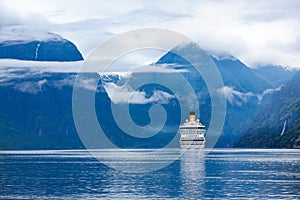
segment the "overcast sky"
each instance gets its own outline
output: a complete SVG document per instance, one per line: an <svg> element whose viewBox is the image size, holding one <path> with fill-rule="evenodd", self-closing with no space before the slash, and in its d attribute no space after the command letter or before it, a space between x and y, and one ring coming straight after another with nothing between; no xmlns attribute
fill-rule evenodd
<svg viewBox="0 0 300 200"><path fill-rule="evenodd" d="M0 4L0 27L22 27L37 28L58 33L76 44L85 57L100 43L116 34L138 28L144 28L149 27L170 29L186 35L195 41L203 48L218 55L231 54L250 66L266 65L270 64L286 66L291 68L300 67L300 0L202 0L193 1L173 0L111 0L107 1L95 0L1 0Z"/></svg>

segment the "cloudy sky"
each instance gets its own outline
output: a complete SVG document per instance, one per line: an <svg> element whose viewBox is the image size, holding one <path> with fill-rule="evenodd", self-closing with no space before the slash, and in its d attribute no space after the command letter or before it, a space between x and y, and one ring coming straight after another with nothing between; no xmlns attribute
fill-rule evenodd
<svg viewBox="0 0 300 200"><path fill-rule="evenodd" d="M107 1L95 0L12 0L1 0L0 5L0 28L11 27L20 27L40 29L57 33L70 40L76 44L85 57L99 44L116 34L139 28L166 28L186 35L208 51L218 55L229 54L233 55L252 67L271 64L285 66L291 68L300 68L300 0L200 0L196 1L170 0L111 0Z"/></svg>

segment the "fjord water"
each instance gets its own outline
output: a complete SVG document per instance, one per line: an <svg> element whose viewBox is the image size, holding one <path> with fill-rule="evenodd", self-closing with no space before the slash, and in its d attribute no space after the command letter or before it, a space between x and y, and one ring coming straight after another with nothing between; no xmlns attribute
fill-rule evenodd
<svg viewBox="0 0 300 200"><path fill-rule="evenodd" d="M234 149L215 149L209 152L204 153L197 150L186 151L183 155L166 167L159 170L145 173L125 173L106 166L93 157L86 151L0 151L0 199L7 199L126 199L155 199L159 198L166 199L234 199L296 199L300 197L300 150L278 150ZM120 166L129 166L133 169L139 170L137 163L143 163L155 165L165 159L168 155L161 155L156 158L139 157L121 158L117 156L120 152L112 150L102 150L97 152L106 157L110 162ZM169 156L180 155L180 150L170 149Z"/></svg>

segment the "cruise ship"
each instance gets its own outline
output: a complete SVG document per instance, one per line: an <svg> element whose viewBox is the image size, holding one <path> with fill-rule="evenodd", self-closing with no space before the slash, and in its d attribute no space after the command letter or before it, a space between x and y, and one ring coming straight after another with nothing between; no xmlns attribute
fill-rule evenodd
<svg viewBox="0 0 300 200"><path fill-rule="evenodd" d="M202 124L201 124L199 119L196 119L196 117L195 112L190 112L189 116L189 120L188 118L185 123L180 126L180 144L181 148L205 148L205 132L206 134L205 126Z"/></svg>

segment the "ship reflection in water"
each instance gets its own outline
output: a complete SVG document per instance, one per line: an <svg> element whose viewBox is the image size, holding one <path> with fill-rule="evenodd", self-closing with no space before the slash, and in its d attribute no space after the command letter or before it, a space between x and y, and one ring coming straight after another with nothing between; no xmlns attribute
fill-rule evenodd
<svg viewBox="0 0 300 200"><path fill-rule="evenodd" d="M204 150L194 149L187 149L182 155L180 159L180 179L182 183L182 190L186 192L183 193L185 194L184 198L189 199L198 199L198 198L203 196L205 185L205 165Z"/></svg>

